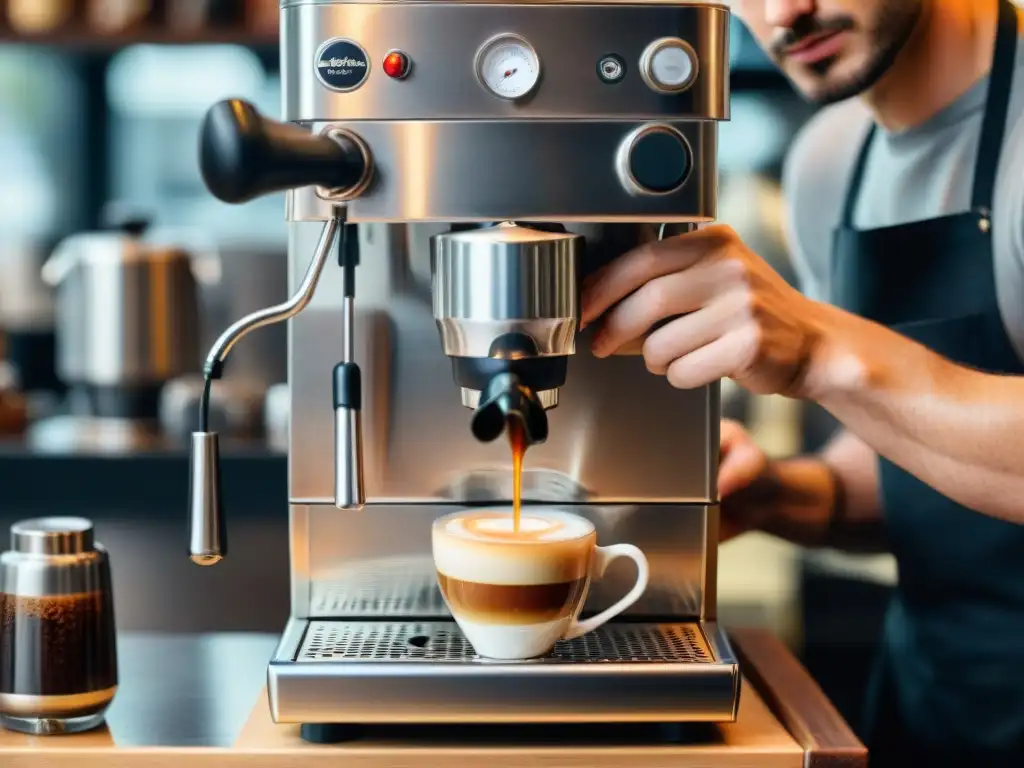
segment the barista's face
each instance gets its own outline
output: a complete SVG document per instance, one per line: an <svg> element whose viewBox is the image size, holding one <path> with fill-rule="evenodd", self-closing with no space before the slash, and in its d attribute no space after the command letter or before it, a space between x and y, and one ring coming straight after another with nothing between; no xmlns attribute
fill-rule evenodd
<svg viewBox="0 0 1024 768"><path fill-rule="evenodd" d="M857 95L874 85L887 70L911 34L925 0L732 0L731 5L734 12L746 25L765 50L805 97L816 103L831 103Z"/></svg>

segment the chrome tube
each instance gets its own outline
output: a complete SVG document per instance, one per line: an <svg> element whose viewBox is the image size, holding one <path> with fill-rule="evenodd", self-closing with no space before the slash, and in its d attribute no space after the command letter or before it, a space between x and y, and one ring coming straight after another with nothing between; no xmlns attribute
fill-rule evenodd
<svg viewBox="0 0 1024 768"><path fill-rule="evenodd" d="M190 474L190 558L196 565L207 566L218 564L227 553L227 540L222 507L219 471L219 446L217 433L197 432L192 434Z"/></svg>
<svg viewBox="0 0 1024 768"><path fill-rule="evenodd" d="M339 509L360 509L365 503L365 493L363 479L363 463L361 421L361 410L345 406L340 406L335 409L335 506Z"/></svg>
<svg viewBox="0 0 1024 768"><path fill-rule="evenodd" d="M363 477L363 460L361 420L362 396L362 376L358 365L354 360L354 320L355 268L358 263L358 234L355 226L347 224L341 235L341 259L344 277L343 318L343 359L334 369L333 391L334 395L335 489L335 506L339 509L361 509L365 502L365 487Z"/></svg>
<svg viewBox="0 0 1024 768"><path fill-rule="evenodd" d="M208 373L221 365L234 345L253 330L294 317L306 307L311 299L317 285L324 266L330 253L341 222L337 216L333 216L324 225L314 256L296 293L283 303L256 311L238 320L222 333L213 345L206 359L205 369Z"/></svg>

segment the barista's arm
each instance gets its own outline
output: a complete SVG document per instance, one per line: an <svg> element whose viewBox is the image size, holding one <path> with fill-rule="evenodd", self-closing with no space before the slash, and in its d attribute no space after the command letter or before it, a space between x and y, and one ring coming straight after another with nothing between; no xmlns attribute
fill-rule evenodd
<svg viewBox="0 0 1024 768"><path fill-rule="evenodd" d="M644 246L616 260L588 280L583 299L583 323L602 323L594 342L594 354L604 357L643 335L659 320L677 317L648 336L642 348L648 368L681 388L691 388L727 376L756 393L776 393L819 402L870 448L949 497L980 512L1024 524L1024 390L1024 378L989 375L957 365L889 329L801 295L746 246L730 228L717 226Z"/></svg>
<svg viewBox="0 0 1024 768"><path fill-rule="evenodd" d="M814 313L813 332L816 337L801 388L874 449L943 494L976 511L1024 524L1024 377L991 375L961 366L888 329L825 306Z"/></svg>
<svg viewBox="0 0 1024 768"><path fill-rule="evenodd" d="M718 480L722 511L721 538L726 540L751 529L761 530L805 546L827 546L860 551L879 551L885 549L878 489L877 456L865 443L848 431L840 431L819 454L775 461L768 459L739 423L722 421L722 455Z"/></svg>

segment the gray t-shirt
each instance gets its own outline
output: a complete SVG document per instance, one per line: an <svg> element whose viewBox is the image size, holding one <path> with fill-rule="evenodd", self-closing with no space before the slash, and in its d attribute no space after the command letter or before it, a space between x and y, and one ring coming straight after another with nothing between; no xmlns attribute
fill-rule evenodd
<svg viewBox="0 0 1024 768"><path fill-rule="evenodd" d="M987 76L926 123L904 132L889 133L879 128L872 142L854 215L855 228L872 229L968 211L988 83ZM788 207L787 236L802 290L816 300L830 301L832 232L839 222L853 166L872 120L868 109L856 99L822 109L804 126L791 147L783 172L783 190ZM993 231L994 265L999 307L1008 335L1024 361L1024 40L1019 47L1006 131L993 202Z"/></svg>

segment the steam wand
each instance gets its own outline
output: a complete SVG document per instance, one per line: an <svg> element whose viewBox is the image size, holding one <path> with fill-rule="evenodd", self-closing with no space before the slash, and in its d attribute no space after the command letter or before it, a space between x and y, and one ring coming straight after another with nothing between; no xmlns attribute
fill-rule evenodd
<svg viewBox="0 0 1024 768"><path fill-rule="evenodd" d="M316 288L342 221L336 214L324 225L314 256L296 293L283 303L257 311L237 321L224 331L211 348L204 365L204 387L200 402L199 431L192 433L190 473L190 557L194 563L205 566L217 564L227 554L227 536L222 504L219 471L219 446L217 433L209 430L209 403L212 380L221 378L227 357L233 346L251 331L292 318L307 306Z"/></svg>
<svg viewBox="0 0 1024 768"><path fill-rule="evenodd" d="M343 270L343 298L344 332L342 361L335 366L333 374L333 402L335 413L335 506L339 509L360 509L365 502L363 471L361 408L362 393L360 369L354 361L354 315L355 269L359 262L358 233L354 225L344 224L341 231L339 254L339 264Z"/></svg>

